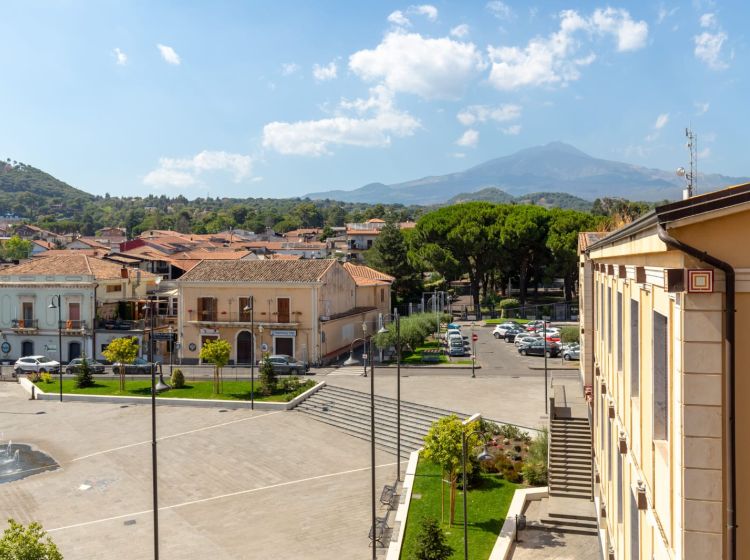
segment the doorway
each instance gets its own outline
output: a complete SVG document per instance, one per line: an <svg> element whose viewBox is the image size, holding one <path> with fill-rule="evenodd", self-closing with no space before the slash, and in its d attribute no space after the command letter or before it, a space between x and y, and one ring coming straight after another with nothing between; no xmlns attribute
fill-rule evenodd
<svg viewBox="0 0 750 560"><path fill-rule="evenodd" d="M68 349L68 361L81 357L81 342L70 342Z"/></svg>
<svg viewBox="0 0 750 560"><path fill-rule="evenodd" d="M23 341L22 344L22 356L29 356L34 355L34 345L32 341Z"/></svg>
<svg viewBox="0 0 750 560"><path fill-rule="evenodd" d="M252 334L247 331L243 331L238 334L237 341L237 364L250 364L254 362L253 349L253 345Z"/></svg>
<svg viewBox="0 0 750 560"><path fill-rule="evenodd" d="M286 337L274 337L275 354L282 354L292 356L294 356L294 339Z"/></svg>

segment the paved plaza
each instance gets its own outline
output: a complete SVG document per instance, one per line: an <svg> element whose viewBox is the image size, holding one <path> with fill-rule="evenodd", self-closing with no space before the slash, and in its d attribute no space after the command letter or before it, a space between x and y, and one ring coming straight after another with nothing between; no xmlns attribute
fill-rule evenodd
<svg viewBox="0 0 750 560"><path fill-rule="evenodd" d="M255 558L297 559L369 558L368 535L370 520L370 444L299 413L158 406L158 427L160 548L163 559L198 558L226 559ZM22 522L40 521L68 559L117 558L153 558L151 471L151 410L149 406L46 401L32 401L17 383L0 383L0 428L2 439L31 444L54 457L62 468L0 485L0 520L11 516ZM503 348L505 358L485 359L474 380L469 370L403 370L402 399L462 411L532 427L540 425L544 413L543 374L516 362L517 376L512 370L510 348ZM369 379L347 374L347 370L325 370L315 378L369 392ZM395 457L379 450L376 455L378 489L395 478ZM395 369L376 370L376 392L395 396ZM479 343L500 345L485 331Z"/></svg>

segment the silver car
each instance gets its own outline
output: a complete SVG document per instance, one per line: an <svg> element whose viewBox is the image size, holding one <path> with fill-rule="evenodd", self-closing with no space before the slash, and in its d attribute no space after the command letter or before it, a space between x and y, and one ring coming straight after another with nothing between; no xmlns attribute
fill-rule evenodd
<svg viewBox="0 0 750 560"><path fill-rule="evenodd" d="M272 355L268 358L276 374L291 374L302 375L309 371L309 367L307 363L300 361L298 361L292 357L287 355Z"/></svg>
<svg viewBox="0 0 750 560"><path fill-rule="evenodd" d="M13 369L14 376L26 373L31 373L58 372L60 368L60 363L45 356L40 355L19 358L15 363Z"/></svg>

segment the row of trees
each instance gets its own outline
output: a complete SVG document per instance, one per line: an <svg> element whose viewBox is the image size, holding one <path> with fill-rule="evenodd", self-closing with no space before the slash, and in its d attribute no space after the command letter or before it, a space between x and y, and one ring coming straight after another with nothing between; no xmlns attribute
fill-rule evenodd
<svg viewBox="0 0 750 560"><path fill-rule="evenodd" d="M529 281L557 277L563 278L565 298L571 300L577 276L577 242L579 232L595 230L606 226L604 217L572 210L548 209L537 206L468 202L438 209L421 216L413 230L400 230L396 224L387 224L366 257L369 265L397 277L394 288L398 300L409 300L422 290L423 271L436 271L446 282L468 276L475 307L480 307L480 296L505 290L509 280L515 280L520 288L520 304L526 303Z"/></svg>

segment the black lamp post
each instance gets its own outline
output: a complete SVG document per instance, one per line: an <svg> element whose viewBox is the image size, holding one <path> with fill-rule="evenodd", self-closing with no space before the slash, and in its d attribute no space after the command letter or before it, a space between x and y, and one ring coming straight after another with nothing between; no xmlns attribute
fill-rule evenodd
<svg viewBox="0 0 750 560"><path fill-rule="evenodd" d="M395 323L396 335L397 389L397 445L396 462L397 476L396 480L400 482L400 467L401 455L400 451L401 447L400 416L400 367L401 357L400 334L400 316L397 309L394 308L393 321ZM378 334L383 334L388 332L383 325L378 331Z"/></svg>
<svg viewBox="0 0 750 560"><path fill-rule="evenodd" d="M476 421L481 421L481 414L478 413L473 415L469 418L463 421L462 440L462 459L463 477L462 481L463 485L463 521L464 543L464 559L468 560L468 529L467 506L467 491L468 487L467 470L467 437L466 428ZM481 461L487 460L492 458L486 448L486 442L483 450L477 458ZM484 435L480 430L476 429L471 431L468 435L479 435L484 437Z"/></svg>
<svg viewBox="0 0 750 560"><path fill-rule="evenodd" d="M58 309L58 344L59 370L58 368L59 376L59 399L61 403L63 400L62 371L62 323L61 314L62 310L61 301L61 295L52 296L51 302L48 307L50 309ZM57 303L54 302L56 298Z"/></svg>
<svg viewBox="0 0 750 560"><path fill-rule="evenodd" d="M254 371L255 351L254 353L255 346L254 323L254 295L249 295L248 302L243 309L244 312L250 312L251 332L251 355L250 360L251 364L251 385L250 389L251 395L251 410L254 410Z"/></svg>

